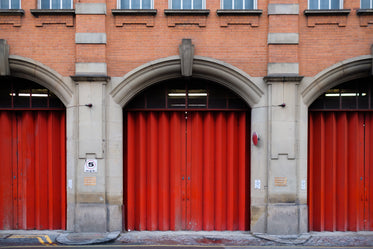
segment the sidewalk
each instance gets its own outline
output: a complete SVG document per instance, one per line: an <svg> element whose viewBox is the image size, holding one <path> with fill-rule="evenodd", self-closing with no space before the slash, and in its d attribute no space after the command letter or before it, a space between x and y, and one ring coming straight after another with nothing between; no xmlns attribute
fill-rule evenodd
<svg viewBox="0 0 373 249"><path fill-rule="evenodd" d="M102 233L72 233L65 231L33 231L14 230L10 231L0 231L0 242L8 239L24 237L25 238L46 238L54 243L69 245L80 245L99 244L109 242L115 242L116 244L139 245L212 245L239 246L270 246L293 245L298 247L303 246L318 246L331 247L335 246L342 247L362 247L373 248L373 232L313 232L296 236L278 236L262 234L252 234L249 232L233 232L227 231L219 232L215 231L211 232L204 231L198 232L183 231L171 232L170 231L162 232L158 231L152 232L147 231L141 232L136 231L123 233L118 232Z"/></svg>

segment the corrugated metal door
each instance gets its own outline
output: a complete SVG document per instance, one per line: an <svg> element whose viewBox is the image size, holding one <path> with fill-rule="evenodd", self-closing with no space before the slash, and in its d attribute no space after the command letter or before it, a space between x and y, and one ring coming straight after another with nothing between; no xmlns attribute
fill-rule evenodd
<svg viewBox="0 0 373 249"><path fill-rule="evenodd" d="M66 225L65 154L65 111L0 111L0 149L2 161L0 179L0 229L65 229Z"/></svg>
<svg viewBox="0 0 373 249"><path fill-rule="evenodd" d="M246 135L248 130L247 112L169 112L165 111L151 112L134 112L128 111L126 115L127 139L127 152L125 168L125 213L127 230L249 230L249 171L248 167L249 157Z"/></svg>
<svg viewBox="0 0 373 249"><path fill-rule="evenodd" d="M372 230L373 191L371 182L373 166L373 113L369 112L345 111L328 111L324 112L320 111L311 111L309 115L309 185L308 189L309 217L309 229L312 231L351 231Z"/></svg>

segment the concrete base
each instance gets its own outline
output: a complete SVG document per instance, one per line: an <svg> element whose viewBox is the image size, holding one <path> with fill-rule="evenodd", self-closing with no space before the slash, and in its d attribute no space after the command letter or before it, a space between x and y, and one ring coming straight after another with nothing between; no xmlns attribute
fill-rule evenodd
<svg viewBox="0 0 373 249"><path fill-rule="evenodd" d="M257 205L252 205L251 208L251 222L250 231L254 233L266 233L266 205L261 206Z"/></svg>
<svg viewBox="0 0 373 249"><path fill-rule="evenodd" d="M120 205L107 205L108 219L109 223L108 224L108 230L109 232L116 231L121 231L123 230L122 225L122 215L123 217L122 206Z"/></svg>
<svg viewBox="0 0 373 249"><path fill-rule="evenodd" d="M77 204L75 209L76 213L75 232L107 232L107 211L106 204Z"/></svg>
<svg viewBox="0 0 373 249"><path fill-rule="evenodd" d="M277 235L287 235L298 234L299 228L299 206L294 204L273 204L268 206L267 232L268 234Z"/></svg>

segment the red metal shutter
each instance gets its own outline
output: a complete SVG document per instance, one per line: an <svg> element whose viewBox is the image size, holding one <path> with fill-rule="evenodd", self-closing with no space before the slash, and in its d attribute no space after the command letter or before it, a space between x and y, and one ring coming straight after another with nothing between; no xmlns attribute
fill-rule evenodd
<svg viewBox="0 0 373 249"><path fill-rule="evenodd" d="M183 210L181 206L182 201L181 190L183 188L181 178L181 171L185 166L185 138L185 124L184 114L180 112L127 112L127 151L125 173L125 204L126 230L180 230L184 227Z"/></svg>
<svg viewBox="0 0 373 249"><path fill-rule="evenodd" d="M371 132L372 128L363 127L370 122L365 123L365 115L369 121L372 115L370 113L352 112L310 112L309 117L309 164L308 168L309 182L308 194L309 212L309 229L312 231L358 231L368 229L363 223L367 218L367 211L365 207L370 205L371 201L363 197L367 194L366 190L369 185L369 170L372 166L369 165L371 150L373 140Z"/></svg>
<svg viewBox="0 0 373 249"><path fill-rule="evenodd" d="M6 175L1 174L0 193L11 192L13 202L6 202L10 197L1 198L0 205L0 211L1 215L5 216L6 223L0 224L0 229L66 229L66 198L65 133L65 115L64 111L24 111L20 112L0 111L0 124L2 136L1 143L1 153L6 155ZM13 212L8 211L12 204ZM5 131L10 131L7 135Z"/></svg>
<svg viewBox="0 0 373 249"><path fill-rule="evenodd" d="M250 176L248 166L249 158L248 147L246 143L246 133L247 129L246 112L171 112L127 112L126 133L127 133L125 175L125 213L127 230L249 230L249 202L250 198L248 192Z"/></svg>
<svg viewBox="0 0 373 249"><path fill-rule="evenodd" d="M15 127L16 123L15 114L11 112L2 111L0 114L0 150L2 163L0 169L1 170L0 177L0 229L10 230L11 229L15 229L15 224L16 222L15 217L17 205L17 201L16 191L17 187L15 176L16 178L16 168L13 164L17 161L16 155L16 151L14 147L16 145L15 140Z"/></svg>
<svg viewBox="0 0 373 249"><path fill-rule="evenodd" d="M362 197L365 203L364 207L365 213L364 217L365 225L365 230L373 231L373 112L366 113L365 130L365 144L366 142L365 151L365 184L364 189L365 191Z"/></svg>
<svg viewBox="0 0 373 249"><path fill-rule="evenodd" d="M249 189L249 171L248 164L249 159L248 146L246 142L247 123L246 122L246 112L192 112L188 115L187 144L187 169L188 185L190 189L187 190L190 197L187 204L190 217L187 217L187 230L249 230L249 194L246 189Z"/></svg>

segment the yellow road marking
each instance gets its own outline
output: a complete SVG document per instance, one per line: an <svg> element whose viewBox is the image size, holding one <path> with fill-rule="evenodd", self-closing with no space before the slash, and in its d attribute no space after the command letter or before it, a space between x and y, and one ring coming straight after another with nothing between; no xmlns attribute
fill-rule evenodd
<svg viewBox="0 0 373 249"><path fill-rule="evenodd" d="M35 237L38 239L39 243L41 243L42 245L46 245L45 244L42 238L40 237Z"/></svg>
<svg viewBox="0 0 373 249"><path fill-rule="evenodd" d="M40 244L48 246L51 245L56 246L56 244L54 244L48 235L12 235L7 238L34 238L38 240Z"/></svg>

